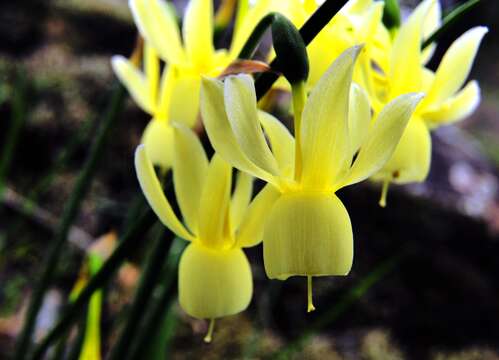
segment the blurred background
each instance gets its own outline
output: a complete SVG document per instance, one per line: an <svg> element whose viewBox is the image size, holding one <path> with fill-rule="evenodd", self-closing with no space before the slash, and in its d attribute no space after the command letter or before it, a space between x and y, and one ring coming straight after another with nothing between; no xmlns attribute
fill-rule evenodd
<svg viewBox="0 0 499 360"><path fill-rule="evenodd" d="M259 359L280 353L295 359L499 359L499 64L498 1L484 0L442 39L430 67L435 66L450 43L471 26L488 25L490 30L483 42L470 77L479 81L482 91L482 104L467 121L434 132L433 164L428 181L420 185L390 188L387 209L378 208L379 187L368 184L346 188L339 193L350 213L354 229L356 256L350 277L314 279L315 313L306 314L306 282L299 278L282 282L266 280L259 246L248 251L255 279L255 295L247 312L218 321L213 344L203 344L207 323L186 316L175 301L176 283L169 281L170 295L166 311L168 329L164 343L171 359ZM0 180L5 186L0 201L0 359L9 358L35 282L65 204L72 190L116 82L110 67L110 57L115 54L131 55L137 34L125 0L25 0L0 3ZM87 249L99 242L98 251L107 252L133 215L130 210L141 196L131 158L149 118L127 97L98 164L96 174L72 228L54 282L46 296L36 326L36 339L42 338L53 325L80 275ZM111 348L134 293L141 268L155 232L150 230L136 237L137 248L106 287L101 324L103 353ZM441 1L444 9L455 7L460 1ZM186 1L173 1L181 14ZM420 1L403 1L406 10Z"/></svg>

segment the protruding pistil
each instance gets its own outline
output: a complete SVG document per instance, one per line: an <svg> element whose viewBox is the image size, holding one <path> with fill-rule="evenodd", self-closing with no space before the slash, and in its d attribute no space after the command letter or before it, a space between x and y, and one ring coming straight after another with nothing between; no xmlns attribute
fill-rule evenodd
<svg viewBox="0 0 499 360"><path fill-rule="evenodd" d="M381 196L379 202L379 206L384 207L382 208L386 207L386 202L388 190L390 182L390 180L388 179L383 181L382 188Z"/></svg>
<svg viewBox="0 0 499 360"><path fill-rule="evenodd" d="M315 308L313 304L312 291L312 276L307 276L307 297L308 299L307 312L311 312L315 310Z"/></svg>
<svg viewBox="0 0 499 360"><path fill-rule="evenodd" d="M212 339L213 331L214 331L215 319L210 319L210 321L207 333L205 337L204 338L204 342L209 343L211 343Z"/></svg>

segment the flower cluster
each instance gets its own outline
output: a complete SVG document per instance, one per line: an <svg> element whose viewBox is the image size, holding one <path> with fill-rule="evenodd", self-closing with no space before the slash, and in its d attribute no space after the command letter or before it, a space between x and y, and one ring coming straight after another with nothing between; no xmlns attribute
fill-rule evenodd
<svg viewBox="0 0 499 360"><path fill-rule="evenodd" d="M426 66L436 46L425 41L441 26L441 9L437 0L424 0L403 23L387 28L383 21L384 2L369 0L349 0L310 44L306 50L297 29L318 9L315 0L258 0L251 7L246 0L239 3L230 49L214 49L214 12L212 0L189 0L180 33L173 7L162 0L130 0L130 6L138 29L145 42L142 65L119 56L112 58L113 68L134 99L153 118L144 133L142 143L136 151L135 166L141 187L150 205L161 221L178 236L191 242L182 255L179 267L179 301L183 309L193 317L212 320L206 340L210 341L214 319L243 311L250 304L252 293L252 272L242 248L258 245L262 240L265 270L269 278L284 280L291 276L307 276L308 292L308 311L313 311L312 280L313 276L348 275L353 261L353 243L352 226L347 210L335 193L341 188L369 179L384 183L381 203L384 207L388 184L425 181L430 167L431 151L430 129L463 119L474 111L480 100L479 88L475 80L464 85L486 28L476 27L466 32L449 47L435 73ZM236 60L247 41L254 41L254 30L273 12L279 12L272 29L274 51L267 56L269 60L276 56L284 77L275 86L292 91L294 134L277 118L259 109L253 76L242 73L219 78L226 68ZM177 217L165 195L155 172L154 165L173 172L174 192L183 219ZM192 127L201 121L215 153L210 160ZM265 181L263 189L252 199L254 177ZM239 171L233 186L233 167Z"/></svg>

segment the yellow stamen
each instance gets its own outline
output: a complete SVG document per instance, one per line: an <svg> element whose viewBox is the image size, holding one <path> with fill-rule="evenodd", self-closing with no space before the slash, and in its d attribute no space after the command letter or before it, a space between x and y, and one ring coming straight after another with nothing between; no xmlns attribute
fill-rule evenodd
<svg viewBox="0 0 499 360"><path fill-rule="evenodd" d="M209 343L212 341L212 337L214 329L215 321L215 319L210 319L210 321L207 333L205 337L204 338L204 342Z"/></svg>
<svg viewBox="0 0 499 360"><path fill-rule="evenodd" d="M307 276L307 289L308 301L307 312L311 312L315 310L315 308L313 304L312 293L312 276Z"/></svg>
<svg viewBox="0 0 499 360"><path fill-rule="evenodd" d="M379 206L384 207L382 208L386 207L387 192L388 192L389 185L391 180L389 179L383 181L381 196L380 200L379 201Z"/></svg>

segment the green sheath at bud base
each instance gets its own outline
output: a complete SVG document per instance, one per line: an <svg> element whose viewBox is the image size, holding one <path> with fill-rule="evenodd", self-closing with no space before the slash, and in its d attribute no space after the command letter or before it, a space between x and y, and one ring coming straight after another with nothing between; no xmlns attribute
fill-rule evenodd
<svg viewBox="0 0 499 360"><path fill-rule="evenodd" d="M277 57L277 70L283 73L287 80L292 84L307 80L309 72L309 63L305 44L297 28L285 17L277 13L272 24L272 34L273 44Z"/></svg>

